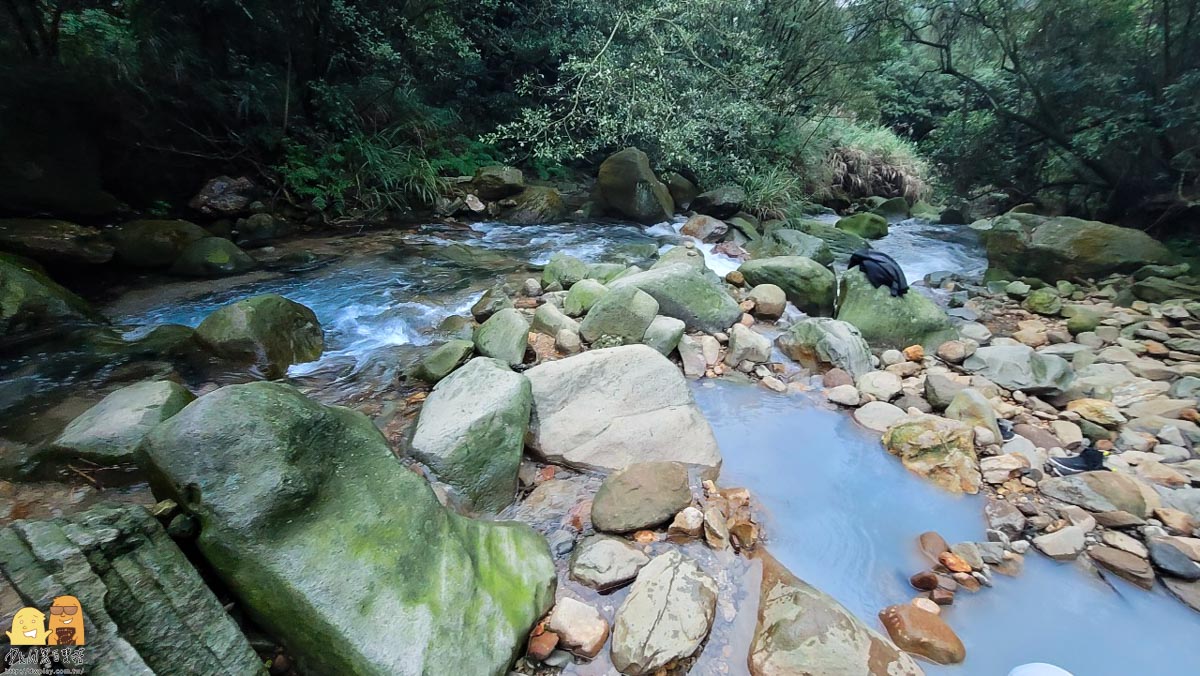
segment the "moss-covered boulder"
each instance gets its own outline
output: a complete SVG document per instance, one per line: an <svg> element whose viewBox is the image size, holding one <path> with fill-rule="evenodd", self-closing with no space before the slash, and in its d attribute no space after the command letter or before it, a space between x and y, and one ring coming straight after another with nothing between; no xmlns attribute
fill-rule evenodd
<svg viewBox="0 0 1200 676"><path fill-rule="evenodd" d="M492 165L478 168L469 187L483 200L497 200L516 195L526 189L523 173L518 168L500 165Z"/></svg>
<svg viewBox="0 0 1200 676"><path fill-rule="evenodd" d="M540 224L561 222L567 216L567 208L557 190L553 187L541 186L529 186L513 198L515 205L505 210L502 214L502 219L507 222L517 224Z"/></svg>
<svg viewBox="0 0 1200 676"><path fill-rule="evenodd" d="M747 198L745 191L738 186L726 185L700 194L691 202L690 207L693 211L720 219L724 219L732 217L740 211Z"/></svg>
<svg viewBox="0 0 1200 676"><path fill-rule="evenodd" d="M610 156L600 165L597 183L597 197L613 215L625 217L640 223L650 225L668 220L675 211L675 205L668 188L654 174L646 154L637 148L628 147Z"/></svg>
<svg viewBox="0 0 1200 676"><path fill-rule="evenodd" d="M555 305L551 303L544 303L535 311L530 331L553 337L557 337L559 331L565 330L578 335L580 328L580 324L566 314Z"/></svg>
<svg viewBox="0 0 1200 676"><path fill-rule="evenodd" d="M888 235L888 222L886 218L875 213L861 213L838 220L836 224L836 228L866 239L877 239Z"/></svg>
<svg viewBox="0 0 1200 676"><path fill-rule="evenodd" d="M588 265L580 259L566 254L554 253L543 270L542 281L543 289L555 283L560 284L563 289L569 289L578 282L588 277L589 272Z"/></svg>
<svg viewBox="0 0 1200 676"><path fill-rule="evenodd" d="M510 370L507 364L494 359L480 357L472 360L439 383L423 404L411 444L412 454L430 467L440 480L456 488L474 509L497 512L513 501L517 487L517 479L532 402L531 386L527 378Z"/></svg>
<svg viewBox="0 0 1200 676"><path fill-rule="evenodd" d="M14 256L0 254L0 336L8 337L53 328L62 324L95 321L100 319L83 299L51 280L41 268L33 262Z"/></svg>
<svg viewBox="0 0 1200 676"><path fill-rule="evenodd" d="M677 172L670 172L663 176L670 194L676 206L681 209L687 209L691 203L700 192L699 188L689 179Z"/></svg>
<svg viewBox="0 0 1200 676"><path fill-rule="evenodd" d="M1022 307L1028 311L1038 314L1050 316L1056 315L1062 310L1062 300L1057 290L1052 287L1044 287L1030 291L1022 303Z"/></svg>
<svg viewBox="0 0 1200 676"><path fill-rule="evenodd" d="M477 322L484 322L500 310L513 307L513 303L505 289L500 286L487 289L472 306L470 310L473 317Z"/></svg>
<svg viewBox="0 0 1200 676"><path fill-rule="evenodd" d="M927 221L935 224L941 220L942 210L934 206L923 200L918 200L911 206L910 213L912 217Z"/></svg>
<svg viewBox="0 0 1200 676"><path fill-rule="evenodd" d="M658 313L659 304L653 297L633 286L622 286L608 292L595 303L579 326L580 336L590 344L603 336L619 340L621 344L640 343L646 331Z"/></svg>
<svg viewBox="0 0 1200 676"><path fill-rule="evenodd" d="M1132 290L1134 297L1148 302L1159 303L1174 299L1200 299L1200 285L1189 284L1179 280L1160 277L1149 277L1134 283Z"/></svg>
<svg viewBox="0 0 1200 676"><path fill-rule="evenodd" d="M660 315L654 318L642 337L642 344L649 346L665 356L670 355L677 347L685 331L685 324L680 320Z"/></svg>
<svg viewBox="0 0 1200 676"><path fill-rule="evenodd" d="M784 223L784 228L799 230L824 241L830 252L833 259L847 261L852 253L864 249L870 249L869 240L826 223L809 219L790 219ZM819 262L823 262L820 257L809 256Z"/></svg>
<svg viewBox="0 0 1200 676"><path fill-rule="evenodd" d="M221 277L242 274L258 267L255 260L235 244L227 239L218 237L206 237L190 244L183 250L170 269L170 274L193 277Z"/></svg>
<svg viewBox="0 0 1200 676"><path fill-rule="evenodd" d="M118 228L113 236L118 260L127 265L144 268L164 268L173 264L184 250L192 243L210 236L208 232L199 226L187 221L179 220L138 220L126 223Z"/></svg>
<svg viewBox="0 0 1200 676"><path fill-rule="evenodd" d="M975 449L973 427L963 422L931 415L922 414L903 417L891 425L883 437L884 445L890 453L899 457L906 468L928 479L945 490L954 493L977 493L982 481Z"/></svg>
<svg viewBox="0 0 1200 676"><path fill-rule="evenodd" d="M870 213L880 216L889 221L898 221L906 219L911 216L911 209L906 199L902 197L897 197L888 199L873 208Z"/></svg>
<svg viewBox="0 0 1200 676"><path fill-rule="evenodd" d="M689 242L684 245L672 247L660 255L657 261L652 265L651 269L661 268L679 264L683 264L700 271L708 271L703 253Z"/></svg>
<svg viewBox="0 0 1200 676"><path fill-rule="evenodd" d="M1068 390L1075 378L1074 370L1066 360L1056 355L1042 354L1025 345L993 345L979 348L963 362L963 368L969 373L982 376L999 386L1009 390L1019 390L1027 393L1056 395Z"/></svg>
<svg viewBox="0 0 1200 676"><path fill-rule="evenodd" d="M893 297L888 287L874 287L858 268L851 268L842 275L838 304L837 319L850 323L858 329L866 341L874 348L902 349L915 344L921 345L930 353L945 341L957 339L958 335L949 318L943 310L916 290L910 290L903 296Z"/></svg>
<svg viewBox="0 0 1200 676"><path fill-rule="evenodd" d="M426 382L437 383L449 375L470 357L474 350L474 344L471 340L453 339L443 344L419 361L412 370L411 375Z"/></svg>
<svg viewBox="0 0 1200 676"><path fill-rule="evenodd" d="M259 212L237 220L235 228L235 238L238 245L249 247L261 246L285 237L295 232L296 228L293 223L266 212Z"/></svg>
<svg viewBox="0 0 1200 676"><path fill-rule="evenodd" d="M268 380L283 377L292 364L314 361L321 356L324 346L322 328L315 314L308 307L275 294L266 294L241 300L216 310L203 320L196 330L196 338L210 351L223 358L255 366Z"/></svg>
<svg viewBox="0 0 1200 676"><path fill-rule="evenodd" d="M710 332L724 331L740 319L742 312L737 303L719 282L706 275L704 271L680 264L657 268L620 278L609 285L613 291L623 287L635 287L645 292L658 302L660 314L682 320L689 329Z"/></svg>
<svg viewBox="0 0 1200 676"><path fill-rule="evenodd" d="M776 344L783 353L806 368L813 370L833 368L840 368L848 372L856 380L872 370L870 349L856 327L846 322L821 317L801 319L776 339Z"/></svg>
<svg viewBox="0 0 1200 676"><path fill-rule="evenodd" d="M474 333L475 352L483 356L498 359L512 366L521 365L528 343L529 323L519 311L513 308L505 308L496 313L476 329Z"/></svg>
<svg viewBox="0 0 1200 676"><path fill-rule="evenodd" d="M773 284L783 289L789 301L807 314L818 316L833 315L836 289L836 278L830 270L812 259L799 256L783 256L747 261L739 269L749 285Z"/></svg>
<svg viewBox="0 0 1200 676"><path fill-rule="evenodd" d="M1165 246L1142 231L1099 222L1067 217L1048 217L1019 213L1010 213L993 219L976 222L971 227L979 231L986 245L990 268L1017 276L1054 280L1072 278L1098 278L1113 273L1133 272L1146 265L1171 263L1173 257Z"/></svg>
<svg viewBox="0 0 1200 676"><path fill-rule="evenodd" d="M573 285L564 300L564 312L571 317L578 317L587 313L596 302L609 292L608 288L596 280L586 279Z"/></svg>
<svg viewBox="0 0 1200 676"><path fill-rule="evenodd" d="M769 258L779 256L798 256L808 258L822 265L827 265L833 262L834 258L827 243L820 238L801 231L785 228L776 228L763 237L748 244L746 248L753 258Z"/></svg>
<svg viewBox="0 0 1200 676"><path fill-rule="evenodd" d="M529 629L553 604L556 571L545 540L525 525L470 520L442 507L426 481L397 462L386 440L365 415L345 408L322 406L285 384L260 382L224 387L199 399L151 432L142 446L157 498L171 498L200 521L197 548L249 616L284 645L302 672L337 674L504 674L523 647ZM469 635L481 640L450 640Z"/></svg>
<svg viewBox="0 0 1200 676"><path fill-rule="evenodd" d="M114 247L105 240L98 229L55 219L42 219L23 218L19 219L0 219L0 250L27 257L43 263L89 264L101 264L113 259Z"/></svg>

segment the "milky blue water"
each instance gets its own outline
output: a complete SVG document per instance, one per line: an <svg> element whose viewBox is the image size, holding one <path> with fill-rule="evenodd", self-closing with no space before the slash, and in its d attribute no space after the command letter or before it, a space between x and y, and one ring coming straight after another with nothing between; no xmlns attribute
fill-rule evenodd
<svg viewBox="0 0 1200 676"><path fill-rule="evenodd" d="M695 397L715 431L724 459L720 484L747 486L766 509L768 549L795 574L831 595L875 629L883 630L876 613L888 605L907 602L917 594L907 583L908 576L930 566L914 545L918 534L934 529L949 542L985 540L982 497L950 495L912 474L882 448L877 435L857 426L846 413L824 409L817 402L800 397L769 394L758 386L702 381L694 386ZM1080 676L1106 676L1200 674L1200 616L1169 596L1161 586L1150 593L1116 579L1109 585L1072 564L1058 563L1031 551L1023 574L1015 579L996 575L995 588L974 593L961 591L942 615L967 645L967 661L959 667L925 666L928 674L1003 675L1019 664L1040 661L1058 665Z"/></svg>

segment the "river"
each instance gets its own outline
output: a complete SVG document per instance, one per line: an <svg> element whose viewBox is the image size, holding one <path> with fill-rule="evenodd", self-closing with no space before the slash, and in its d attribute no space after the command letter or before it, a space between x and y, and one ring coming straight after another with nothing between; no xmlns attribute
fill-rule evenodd
<svg viewBox="0 0 1200 676"><path fill-rule="evenodd" d="M327 402L390 388L402 362L414 358L419 347L440 342L462 328L447 319L465 314L486 288L502 280L517 283L557 251L592 262L642 263L657 250L679 243L678 222L646 229L629 225L516 226L484 223L469 227L428 226L411 232L370 233L361 237L293 242L287 247L317 249L333 262L305 273L259 277L253 283L205 289L192 282L177 282L117 299L103 309L132 338L163 322L195 326L211 311L238 298L266 292L279 293L313 308L326 330L326 352L318 362L291 367L290 379ZM835 597L870 626L881 628L875 614L886 605L907 602L913 595L906 578L925 566L914 541L921 531L936 530L950 542L984 539L982 497L953 497L909 473L882 449L877 436L857 427L846 413L829 409L819 396L772 394L763 388L719 381L695 382L695 397L713 425L725 459L720 484L747 486L765 510L769 550L796 574ZM1031 551L1020 578L998 578L994 589L959 594L945 616L967 645L966 665L948 668L925 665L930 674L1004 675L1015 665L1034 661L1053 662L1081 676L1200 673L1200 618L1158 588L1148 593L1117 580L1111 586L1071 564L1055 563ZM912 282L939 270L978 275L987 262L969 229L910 221L892 225L892 233L874 245L898 259ZM738 265L702 244L709 266L721 275ZM69 383L37 375L29 375L35 388L49 391Z"/></svg>

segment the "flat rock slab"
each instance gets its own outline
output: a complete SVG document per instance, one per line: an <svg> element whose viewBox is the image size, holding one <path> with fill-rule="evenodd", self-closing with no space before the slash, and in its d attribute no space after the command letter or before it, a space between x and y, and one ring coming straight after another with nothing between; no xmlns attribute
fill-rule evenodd
<svg viewBox="0 0 1200 676"><path fill-rule="evenodd" d="M672 462L635 463L608 477L601 485L592 504L592 522L597 531L624 533L654 527L666 522L692 503L687 466Z"/></svg>
<svg viewBox="0 0 1200 676"><path fill-rule="evenodd" d="M721 461L713 431L699 410L679 368L654 349L643 345L632 345L591 351L560 360L545 363L527 371L534 397L533 413L527 442L534 452L551 462L585 470L614 471L638 462L674 461L716 470Z"/></svg>
<svg viewBox="0 0 1200 676"><path fill-rule="evenodd" d="M576 547L571 559L570 570L571 577L585 585L602 592L612 591L632 581L640 570L650 561L649 557L635 546L622 539L603 535L595 535L585 539Z"/></svg>
<svg viewBox="0 0 1200 676"><path fill-rule="evenodd" d="M1151 589L1154 584L1155 576L1149 562L1129 552L1106 546L1097 546L1089 549L1089 555L1098 565L1124 579L1145 589Z"/></svg>
<svg viewBox="0 0 1200 676"><path fill-rule="evenodd" d="M671 661L692 655L707 637L715 614L717 595L717 583L695 563L675 549L656 557L642 569L625 600L617 611L612 638L612 662L622 673L634 676L652 674Z"/></svg>
<svg viewBox="0 0 1200 676"><path fill-rule="evenodd" d="M1130 476L1110 471L1095 471L1064 477L1048 478L1039 483L1039 488L1045 495L1094 512L1123 511L1143 518L1148 516L1162 503L1152 488Z"/></svg>

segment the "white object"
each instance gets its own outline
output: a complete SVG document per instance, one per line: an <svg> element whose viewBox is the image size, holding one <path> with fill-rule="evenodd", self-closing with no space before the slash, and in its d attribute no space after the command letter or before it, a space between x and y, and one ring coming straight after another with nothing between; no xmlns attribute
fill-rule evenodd
<svg viewBox="0 0 1200 676"><path fill-rule="evenodd" d="M1008 676L1072 676L1071 673L1056 666L1044 663L1032 663L1019 666L1009 672Z"/></svg>

